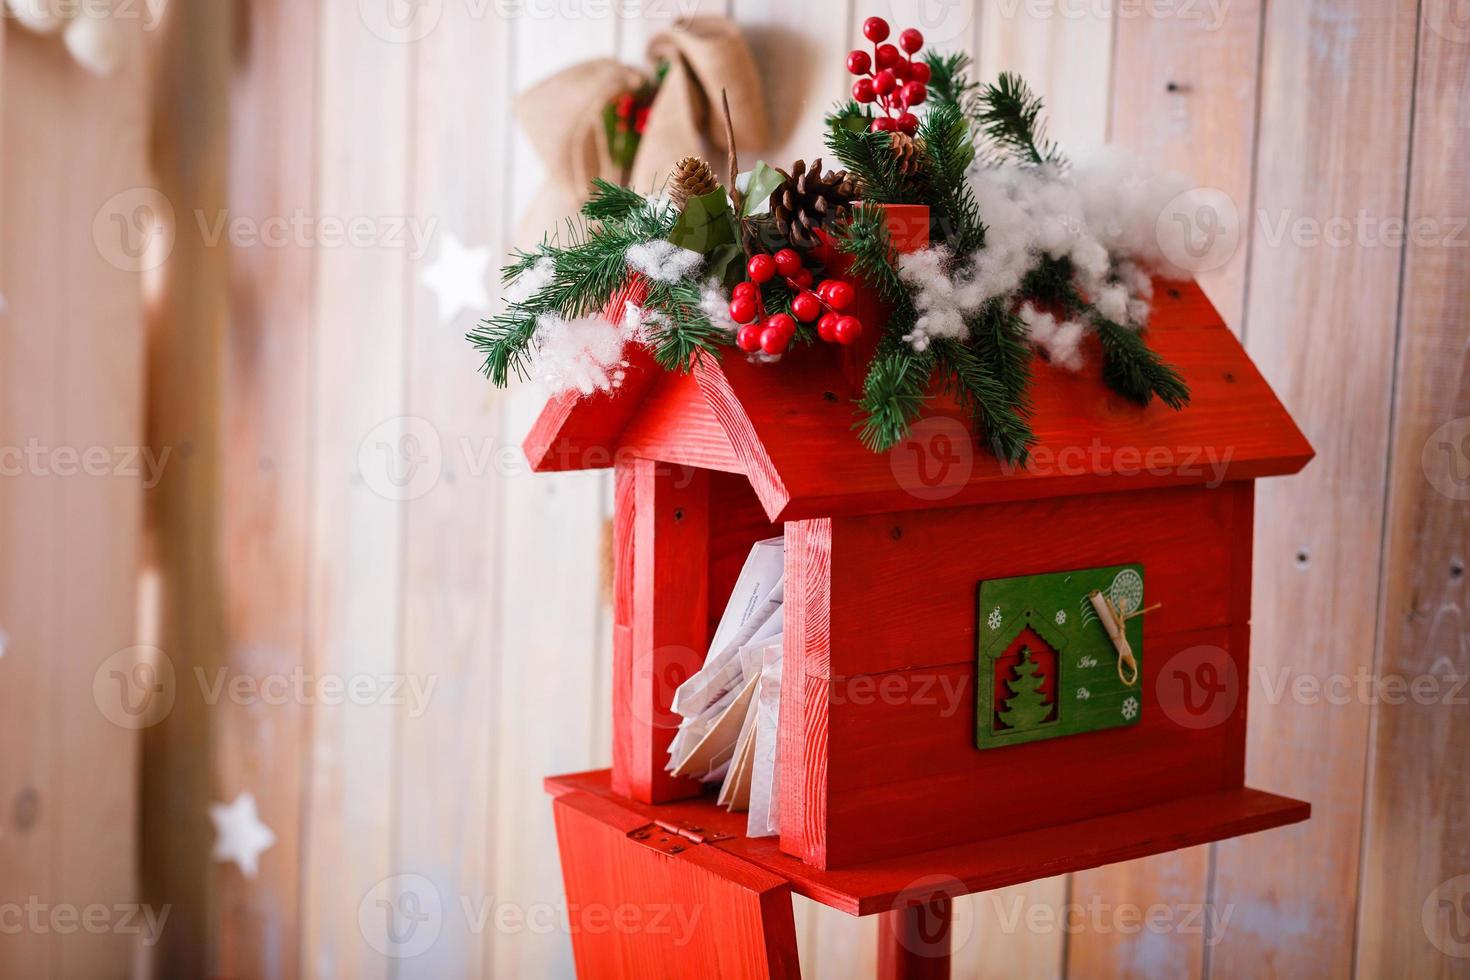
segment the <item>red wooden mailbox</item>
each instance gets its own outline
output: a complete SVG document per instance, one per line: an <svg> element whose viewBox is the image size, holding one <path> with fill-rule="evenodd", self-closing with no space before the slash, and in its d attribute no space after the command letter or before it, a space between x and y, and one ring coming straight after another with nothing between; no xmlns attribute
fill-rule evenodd
<svg viewBox="0 0 1470 980"><path fill-rule="evenodd" d="M1195 283L1157 282L1149 339L1189 380L1193 401L1182 411L1140 406L1108 390L1095 372L1070 373L1037 358L1033 386L1036 445L1026 465L1007 466L979 447L967 413L938 391L909 440L884 455L863 448L852 429L856 374L830 346L800 350L776 365L751 363L734 351L683 376L636 362L615 394L553 400L526 441L527 456L540 471L616 467L614 753L612 770L551 778L568 900L575 909L686 903L699 909L694 932L574 929L578 971L584 976L785 976L797 973L789 893L795 891L853 914L888 913L881 962L887 975L944 975L948 900L955 896L1306 820L1309 805L1244 786L1254 479L1302 469L1313 450ZM779 726L779 838L746 839L744 817L719 810L700 785L664 771L678 718L670 709L673 690L701 665L721 610L752 542L785 533L784 677ZM1111 608L1128 644L1133 670L1102 621ZM923 245L923 220L896 236L903 248Z"/></svg>

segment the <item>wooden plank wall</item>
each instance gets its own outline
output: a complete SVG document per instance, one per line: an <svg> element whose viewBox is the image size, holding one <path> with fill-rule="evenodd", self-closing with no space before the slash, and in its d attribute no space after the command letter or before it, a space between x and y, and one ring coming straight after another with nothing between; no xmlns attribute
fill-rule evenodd
<svg viewBox="0 0 1470 980"><path fill-rule="evenodd" d="M144 184L146 69L140 31L125 32L118 74L103 82L74 64L57 38L31 36L6 15L0 23L0 403L0 754L0 976L127 976L137 938L117 927L139 900L137 838L139 730L127 708L149 709L146 693L118 686L134 678L137 594L145 481L136 454L144 441L144 310L136 266L150 229L130 222L151 200L137 190ZM106 907L99 927L81 929L83 909Z"/></svg>
<svg viewBox="0 0 1470 980"><path fill-rule="evenodd" d="M1464 569L1470 544L1467 364L1470 34L1447 0L1098 4L995 0L790 3L779 0L648 0L641 6L528 2L517 9L462 0L412 6L426 21L381 19L373 3L238 1L173 7L154 119L157 180L177 205L179 238L155 330L153 440L192 451L153 503L163 643L183 681L174 715L147 733L142 889L180 906L155 965L157 976L570 976L571 958L544 775L608 764L609 636L606 554L612 486L604 474L529 477L512 452L540 405L535 390L491 391L461 337L479 310L441 311L422 278L454 241L501 256L543 172L510 115L511 94L559 69L596 56L639 62L645 41L680 12L727 12L744 23L768 82L773 147L741 149L746 163L819 155L819 118L847 84L840 65L863 16L876 11L978 56L983 74L1022 70L1052 103L1053 134L1072 147L1113 138L1224 193L1246 223L1237 248L1200 277L1320 451L1306 475L1259 490L1250 781L1314 802L1307 826L957 901L956 977L1455 975L1470 856L1464 705L1293 696L1282 684L1370 675L1436 679L1447 692L1470 668ZM0 663L0 743L28 748L0 756L0 894L128 895L134 877L127 831L91 835L81 815L47 802L100 796L128 827L130 745L113 730L58 725L89 692L96 661L132 635L126 514L140 506L136 488L48 487L0 479L0 620L12 647ZM43 271L95 261L33 234L63 205L91 212L116 188L141 183L108 134L142 132L142 73L96 86L4 19L0 287L10 301L0 353L0 441L124 439L139 428L140 337L79 335L88 320L127 320L137 285L107 272L63 296ZM425 711L404 704L231 701L206 707L188 686L194 666L263 680L300 666L312 677L403 679L431 692ZM875 927L798 899L796 920L806 976L861 976L874 968ZM244 219L366 220L374 244L208 245L195 209ZM254 880L209 859L207 804L251 791L276 839ZM118 975L117 942L0 935L0 974ZM435 941L411 959L383 942L382 915L434 910ZM62 524L108 546L109 563L50 545ZM1127 909L1159 904L1177 928L1125 932ZM1408 249L1395 244L1382 221L1428 219ZM389 234L399 218L429 235L423 252ZM1192 912L1209 902L1221 927L1201 929ZM40 819L23 827L21 800L38 798ZM66 614L84 600L104 612L83 622ZM56 175L85 189L65 200ZM65 85L36 85L66 67Z"/></svg>

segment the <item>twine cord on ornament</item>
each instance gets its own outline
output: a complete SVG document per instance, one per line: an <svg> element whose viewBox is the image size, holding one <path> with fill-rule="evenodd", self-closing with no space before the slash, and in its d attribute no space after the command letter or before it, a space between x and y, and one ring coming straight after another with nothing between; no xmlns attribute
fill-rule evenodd
<svg viewBox="0 0 1470 980"><path fill-rule="evenodd" d="M1095 590L1089 594L1089 598L1118 654L1118 677L1127 686L1134 686L1138 681L1139 665L1127 639L1125 628L1128 620L1161 607L1161 602L1128 614L1123 614L1111 597Z"/></svg>

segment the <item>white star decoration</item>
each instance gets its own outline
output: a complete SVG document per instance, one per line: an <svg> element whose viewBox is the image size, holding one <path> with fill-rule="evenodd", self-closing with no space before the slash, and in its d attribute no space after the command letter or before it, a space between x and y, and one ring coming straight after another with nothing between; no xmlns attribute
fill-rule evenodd
<svg viewBox="0 0 1470 980"><path fill-rule="evenodd" d="M421 283L437 295L439 317L442 323L449 323L465 309L484 310L489 306L489 297L485 282L485 277L491 262L491 251L488 247L468 248L452 233L446 231L441 237L441 248L435 262L422 270L420 277Z"/></svg>
<svg viewBox="0 0 1470 980"><path fill-rule="evenodd" d="M257 873L260 855L276 842L276 836L259 818L253 794L245 791L229 805L218 803L210 805L210 816L215 826L216 836L213 856L216 861L234 861L248 879L254 879Z"/></svg>

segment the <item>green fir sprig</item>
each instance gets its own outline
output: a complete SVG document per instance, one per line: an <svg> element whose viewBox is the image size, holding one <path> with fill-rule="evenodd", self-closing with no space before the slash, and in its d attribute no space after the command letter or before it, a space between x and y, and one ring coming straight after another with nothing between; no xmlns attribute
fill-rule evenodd
<svg viewBox="0 0 1470 980"><path fill-rule="evenodd" d="M1065 160L1056 145L1046 137L1044 124L1040 118L1044 103L1018 74L1002 72L995 83L985 86L980 97L980 110L977 120L1001 158L1008 158L1037 166L1048 164L1064 166Z"/></svg>

